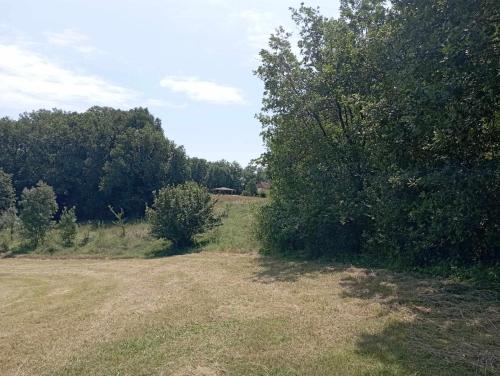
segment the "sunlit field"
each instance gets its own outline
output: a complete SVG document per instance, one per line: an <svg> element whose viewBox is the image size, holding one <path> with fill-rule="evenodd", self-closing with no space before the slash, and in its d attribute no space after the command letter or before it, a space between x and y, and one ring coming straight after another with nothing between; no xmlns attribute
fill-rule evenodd
<svg viewBox="0 0 500 376"><path fill-rule="evenodd" d="M170 376L500 376L500 84L499 1L353 0L30 1L2 0L0 27L0 376Z"/></svg>
<svg viewBox="0 0 500 376"><path fill-rule="evenodd" d="M0 335L0 375L327 375L495 375L500 371L500 306L497 292L477 289L447 280L424 279L382 270L369 270L344 265L282 260L259 254L250 228L254 206L264 203L261 199L238 199L222 198L217 209L226 211L223 227L199 240L199 246L185 254L162 257L170 251L168 245L149 238L146 224L128 225L125 239L118 237L118 229L112 226L81 228L79 237L90 231L88 243L67 251L43 249L0 260L0 313L2 317Z"/></svg>

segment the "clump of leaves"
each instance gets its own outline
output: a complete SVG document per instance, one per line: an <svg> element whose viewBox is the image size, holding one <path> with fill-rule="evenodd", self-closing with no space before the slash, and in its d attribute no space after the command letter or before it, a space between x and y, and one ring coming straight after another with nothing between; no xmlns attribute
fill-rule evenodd
<svg viewBox="0 0 500 376"><path fill-rule="evenodd" d="M155 193L153 205L146 209L146 214L151 227L151 231L154 236L172 241L176 247L180 247L192 245L194 235L204 232L213 228L221 223L220 218L214 214L214 209L215 201L213 201L206 188L202 187L194 182L188 182L180 185L165 187Z"/></svg>
<svg viewBox="0 0 500 376"><path fill-rule="evenodd" d="M77 218L75 212L75 207L68 209L65 207L62 212L58 225L62 241L63 241L64 245L68 247L74 245L78 229Z"/></svg>

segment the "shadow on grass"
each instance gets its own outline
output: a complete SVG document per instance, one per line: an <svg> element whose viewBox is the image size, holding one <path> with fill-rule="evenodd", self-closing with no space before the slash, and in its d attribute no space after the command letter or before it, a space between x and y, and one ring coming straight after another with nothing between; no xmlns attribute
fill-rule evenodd
<svg viewBox="0 0 500 376"><path fill-rule="evenodd" d="M343 297L377 301L387 308L386 313L397 310L407 313L408 321L391 321L383 331L375 334L367 333L361 336L357 343L359 353L367 357L379 359L382 363L399 367L405 374L440 375L455 375L478 374L487 375L500 374L500 310L499 291L481 290L462 283L457 283L444 280L416 278L383 270L369 272L365 271L354 275L347 276L340 282L344 289Z"/></svg>
<svg viewBox="0 0 500 376"><path fill-rule="evenodd" d="M353 299L370 304L380 304L382 307L380 315L388 320L381 332L365 332L355 342L357 353L370 360L377 359L381 365L379 374L394 374L417 375L500 375L500 291L493 289L483 289L471 284L455 282L449 279L441 279L418 276L382 269L350 268L350 265L306 260L298 258L292 259L278 256L262 255L258 260L260 267L253 280L262 283L293 282L305 277L312 277L324 273L345 272L340 281L342 289L341 297L346 299L346 304L351 304Z"/></svg>
<svg viewBox="0 0 500 376"><path fill-rule="evenodd" d="M282 282L294 282L305 276L309 276L320 273L328 273L342 271L347 267L343 265L324 262L307 260L299 256L290 258L277 255L262 255L258 258L259 266L261 267L254 277L254 281L265 283Z"/></svg>
<svg viewBox="0 0 500 376"><path fill-rule="evenodd" d="M35 251L36 250L36 246L30 243L21 243L21 244L10 250L6 252L0 253L0 258L11 258L23 255L29 254Z"/></svg>
<svg viewBox="0 0 500 376"><path fill-rule="evenodd" d="M160 244L153 247L145 254L144 258L149 259L160 258L181 255L201 252L203 248L210 241L206 240L201 240L203 241L198 241L193 244L184 246L176 246L172 243L168 241L165 241Z"/></svg>

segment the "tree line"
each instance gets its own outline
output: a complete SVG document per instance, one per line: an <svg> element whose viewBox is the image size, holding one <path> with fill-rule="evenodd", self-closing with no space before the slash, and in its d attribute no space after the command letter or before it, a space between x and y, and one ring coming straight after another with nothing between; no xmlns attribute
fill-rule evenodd
<svg viewBox="0 0 500 376"><path fill-rule="evenodd" d="M0 119L0 168L11 176L18 197L24 188L35 186L39 181L43 181L54 189L59 208L75 206L78 219L103 219L110 218L109 206L122 209L128 217L139 217L144 215L145 207L152 202L153 192L165 186L178 184L192 180L208 188L223 186L234 189L239 193L244 192L255 193L251 185L264 176L261 168L252 163L244 169L236 162L219 161L213 162L198 158L189 158L183 147L166 138L161 127L161 121L144 108L137 108L126 111L105 107L94 107L82 113L53 110L41 110L23 114L16 120L5 118Z"/></svg>
<svg viewBox="0 0 500 376"><path fill-rule="evenodd" d="M291 14L299 29L299 54L292 48L290 34L281 28L270 38L269 47L261 52L261 64L255 73L263 80L265 87L261 119L267 150L265 160L273 185L270 204L260 213L259 231L266 248L287 252L304 251L311 256L356 255L371 257L395 264L428 265L444 262L458 265L487 264L500 262L500 244L499 91L498 78L500 55L498 23L500 9L494 0L392 1L390 6L379 0L342 0L339 19L326 18L316 9L303 6Z"/></svg>
<svg viewBox="0 0 500 376"><path fill-rule="evenodd" d="M31 188L24 188L17 202L11 176L0 169L0 230L9 230L9 241L0 240L0 252L10 252L11 244L14 239L14 232L19 229L25 244L33 249L44 241L49 231L55 229L64 247L75 247L78 233L78 227L75 207L69 208L63 207L57 223L53 219L59 208L55 192L52 187L41 181ZM170 185L153 192L154 199L151 206L146 203L146 218L150 226L151 234L157 238L169 240L175 248L181 248L193 245L195 235L209 230L221 224L221 215L215 214L214 207L216 202L209 193L208 189L193 181L189 181L178 185ZM121 237L126 237L125 213L123 209L116 210L109 204L108 208L114 217L113 224L121 228ZM88 237L83 239L83 245L88 241Z"/></svg>

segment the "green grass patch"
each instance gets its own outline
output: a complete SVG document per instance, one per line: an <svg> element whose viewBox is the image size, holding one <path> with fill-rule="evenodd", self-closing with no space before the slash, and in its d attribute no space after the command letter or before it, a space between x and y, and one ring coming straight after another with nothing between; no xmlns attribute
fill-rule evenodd
<svg viewBox="0 0 500 376"><path fill-rule="evenodd" d="M36 248L31 248L21 236L20 231L16 231L12 239L7 231L0 232L0 257L14 257L18 256L29 257L86 258L150 258L161 257L184 253L197 252L204 250L213 251L240 252L257 251L259 246L253 234L253 216L256 210L266 199L234 196L218 196L216 210L222 217L222 225L207 233L199 235L196 240L196 245L188 249L177 250L173 248L171 242L154 238L149 231L149 225L143 220L135 221L126 223L124 237L120 227L110 222L94 221L80 224L74 246L65 246L57 229L50 230L44 241Z"/></svg>

